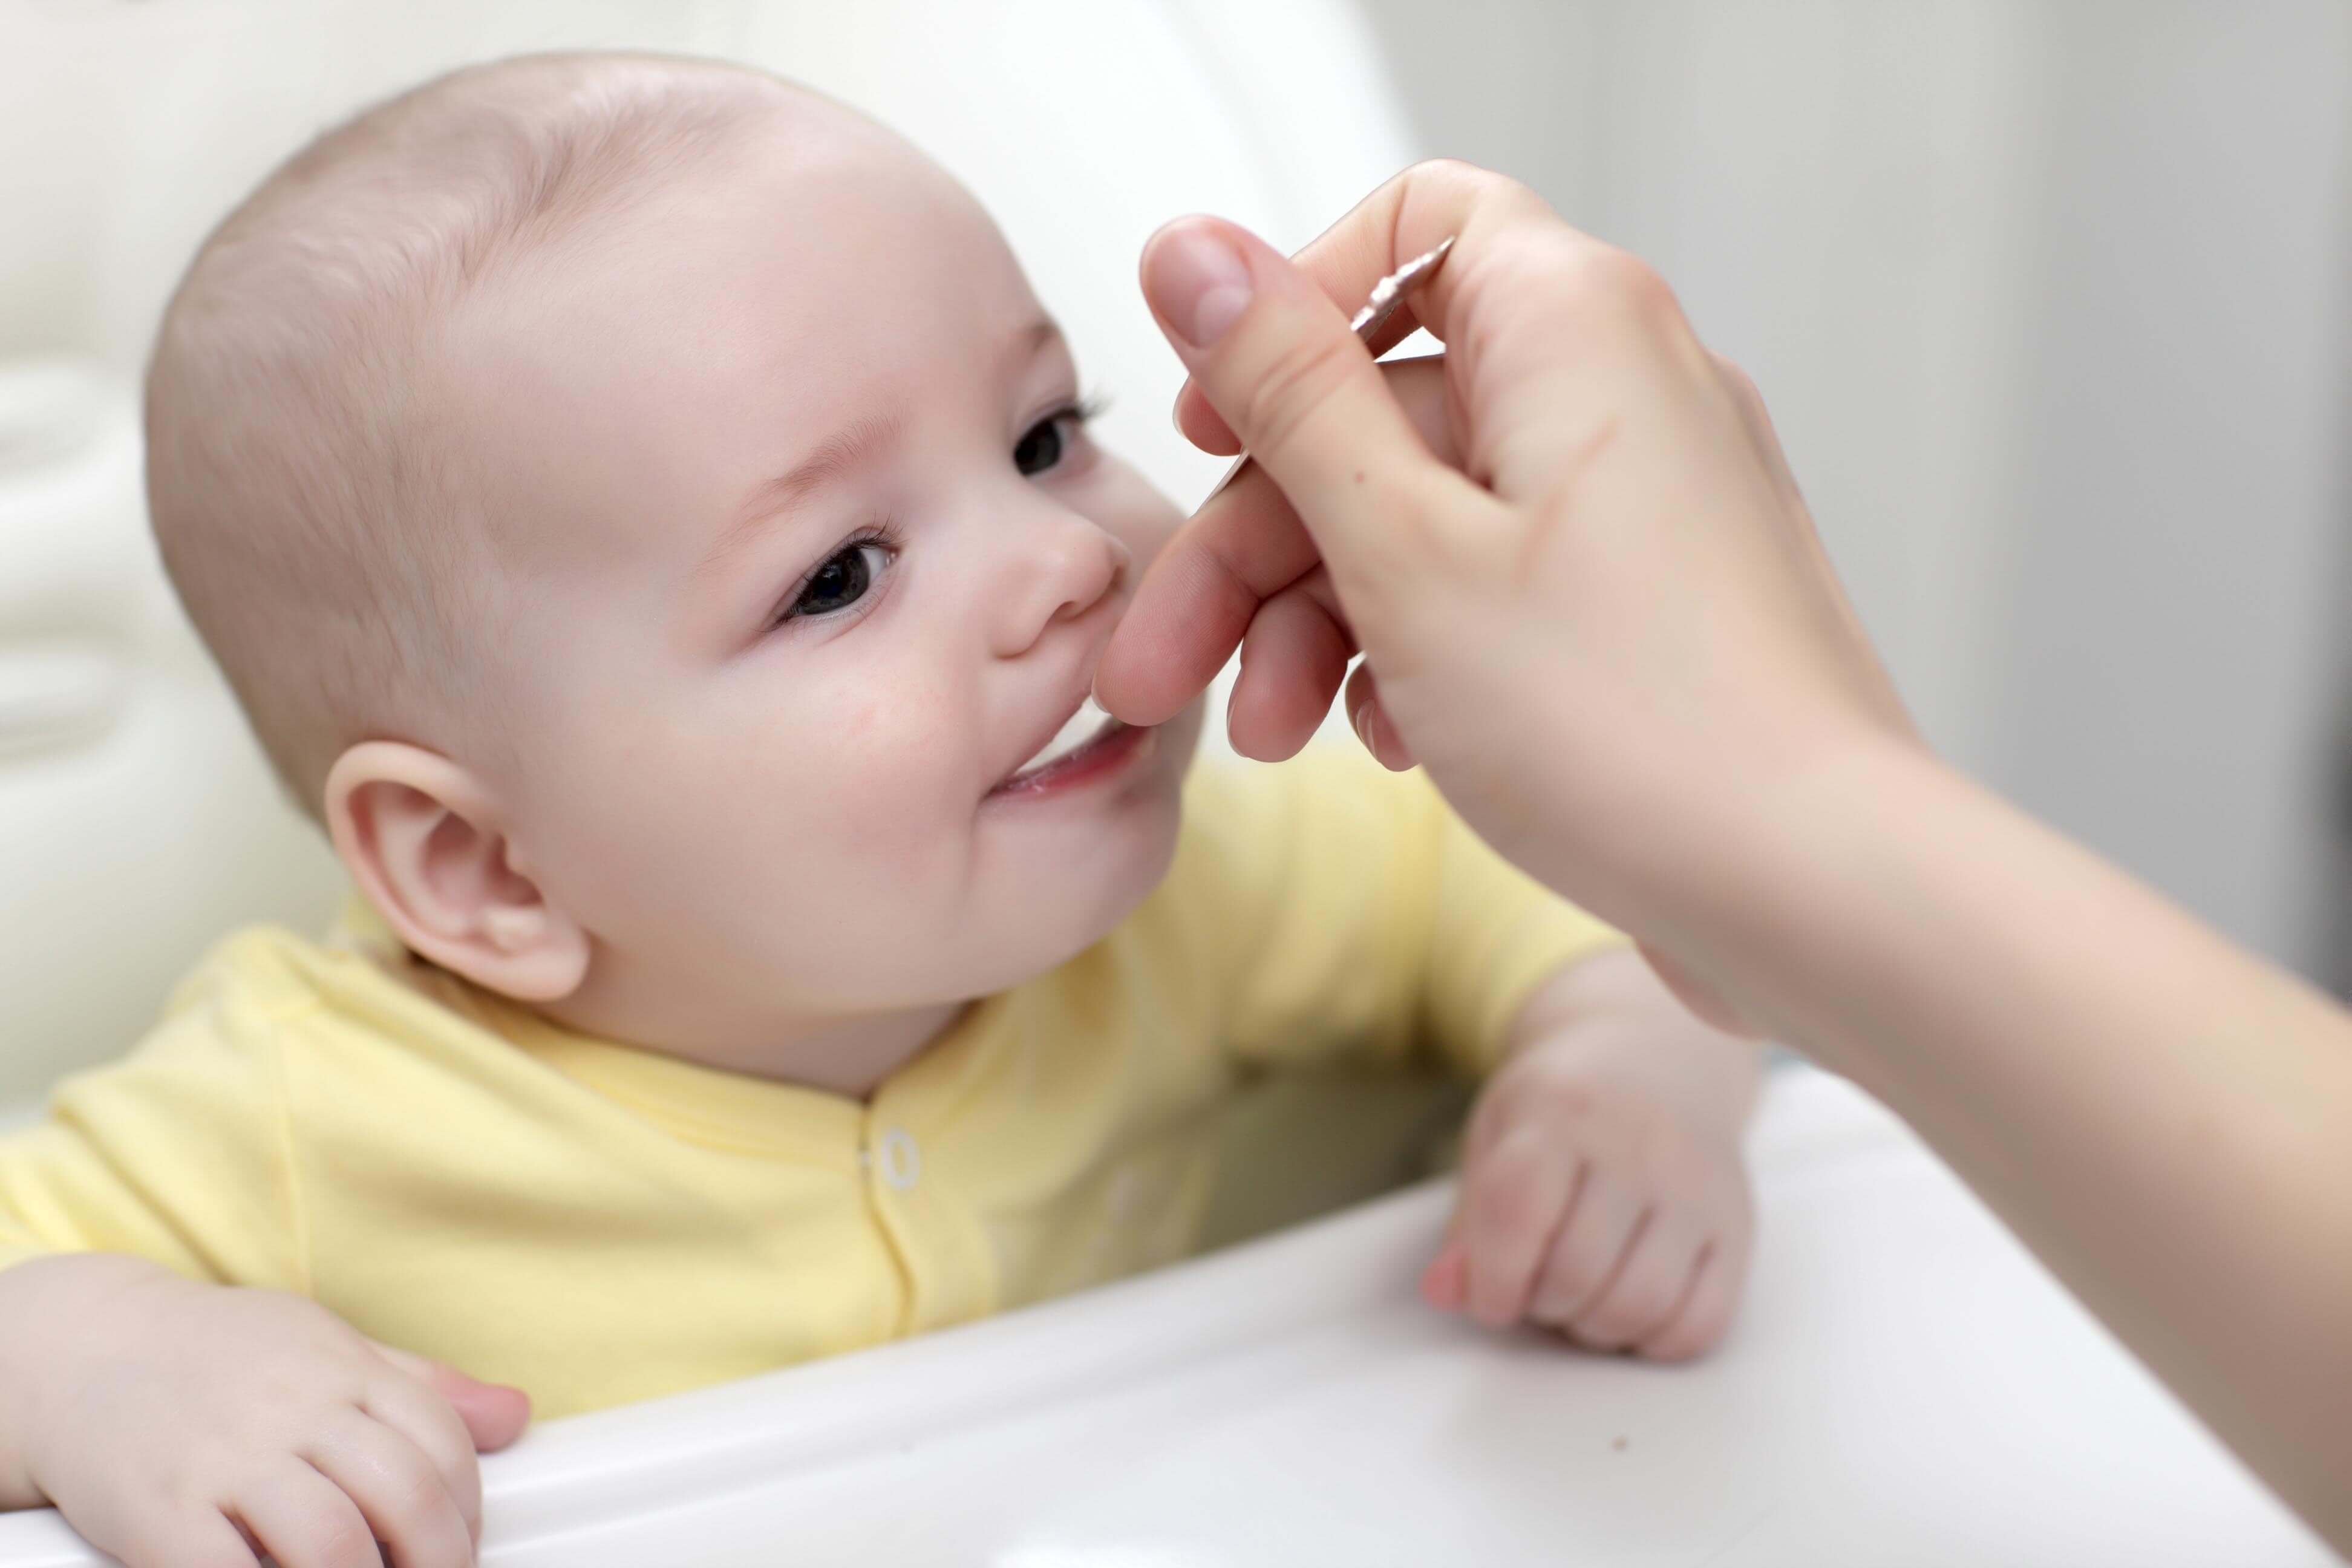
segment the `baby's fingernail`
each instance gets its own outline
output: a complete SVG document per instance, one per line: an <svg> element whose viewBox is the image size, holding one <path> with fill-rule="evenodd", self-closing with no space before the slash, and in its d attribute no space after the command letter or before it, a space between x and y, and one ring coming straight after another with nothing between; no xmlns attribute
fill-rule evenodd
<svg viewBox="0 0 2352 1568"><path fill-rule="evenodd" d="M1378 750L1373 741L1370 729L1371 700L1368 700L1355 707L1351 714L1351 724L1361 744L1377 759L1379 755Z"/></svg>
<svg viewBox="0 0 2352 1568"><path fill-rule="evenodd" d="M1429 1304L1444 1311L1457 1311L1461 1310L1466 1291L1466 1258L1458 1247L1449 1242L1430 1264L1421 1281L1421 1292Z"/></svg>
<svg viewBox="0 0 2352 1568"><path fill-rule="evenodd" d="M1246 257L1205 219L1193 219L1161 233L1146 256L1143 284L1150 305L1181 338L1196 348L1206 348L1220 339L1249 305L1255 286Z"/></svg>

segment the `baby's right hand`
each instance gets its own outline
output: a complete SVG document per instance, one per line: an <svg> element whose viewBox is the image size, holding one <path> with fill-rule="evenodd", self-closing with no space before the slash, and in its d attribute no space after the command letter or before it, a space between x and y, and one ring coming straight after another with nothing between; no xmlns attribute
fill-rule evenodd
<svg viewBox="0 0 2352 1568"><path fill-rule="evenodd" d="M481 1500L476 1455L513 1442L529 1420L527 1396L371 1342L318 1304L288 1293L201 1285L134 1258L85 1253L37 1259L0 1271L0 1509L53 1504L89 1542L132 1568L255 1568L260 1552L296 1568L460 1568L474 1562Z"/></svg>

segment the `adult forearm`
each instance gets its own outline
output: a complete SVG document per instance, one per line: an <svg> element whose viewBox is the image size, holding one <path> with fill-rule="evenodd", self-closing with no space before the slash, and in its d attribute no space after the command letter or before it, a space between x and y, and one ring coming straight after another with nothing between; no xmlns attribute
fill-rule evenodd
<svg viewBox="0 0 2352 1568"><path fill-rule="evenodd" d="M2135 881L1916 751L1894 746L1853 755L1775 804L1775 821L1701 943L1715 978L1747 1013L1878 1095L1916 1127L2093 1309L2335 1545L2352 1548L2352 1017L2299 980L2246 954Z"/></svg>

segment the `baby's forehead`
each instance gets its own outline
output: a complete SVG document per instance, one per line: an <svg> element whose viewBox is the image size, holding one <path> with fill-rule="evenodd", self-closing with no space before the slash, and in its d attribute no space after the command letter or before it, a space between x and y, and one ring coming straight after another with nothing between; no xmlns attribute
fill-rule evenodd
<svg viewBox="0 0 2352 1568"><path fill-rule="evenodd" d="M990 389L1016 355L1063 352L1038 333L1045 314L1001 235L974 198L937 165L890 133L851 118L784 116L751 124L645 200L580 231L473 301L453 347L464 414L510 484L540 496L563 492L590 469L609 469L604 493L625 505L617 522L663 517L683 529L720 526L735 498L798 454L853 425Z"/></svg>
<svg viewBox="0 0 2352 1568"><path fill-rule="evenodd" d="M976 199L945 170L893 133L827 103L754 120L642 200L549 247L528 286L562 291L575 319L667 318L681 331L701 330L697 352L710 354L730 337L787 334L802 340L814 369L843 371L852 363L825 363L845 340L898 337L906 328L940 331L957 321L1037 312L1025 278L998 228ZM550 311L549 329L565 330Z"/></svg>

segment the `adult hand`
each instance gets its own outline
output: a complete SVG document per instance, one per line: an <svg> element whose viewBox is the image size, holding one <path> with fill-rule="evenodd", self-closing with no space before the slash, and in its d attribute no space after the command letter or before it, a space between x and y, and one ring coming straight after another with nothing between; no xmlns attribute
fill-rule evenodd
<svg viewBox="0 0 2352 1568"><path fill-rule="evenodd" d="M1097 695L1122 719L1153 723L1181 709L1241 640L1245 664L1232 721L1241 750L1276 756L1300 743L1359 646L1370 668L1350 697L1386 760L1415 755L1469 822L1524 868L1634 933L1675 989L1714 1020L1759 1026L1860 1081L1919 1131L2113 1330L2339 1549L2352 1550L2352 1016L2307 984L2252 956L1943 766L1922 749L1831 573L1753 389L1696 340L1663 283L1637 260L1572 231L1511 181L1454 163L1408 170L1289 263L1230 224L1185 218L1157 234L1143 256L1145 293L1192 376L1179 422L1213 450L1244 440L1263 470L1206 508L1157 561L1097 670ZM1391 335L1423 324L1446 343L1433 451L1341 318L1381 276L1451 234L1456 246Z"/></svg>
<svg viewBox="0 0 2352 1568"><path fill-rule="evenodd" d="M1839 589L1753 387L1699 342L1662 280L1636 258L1572 230L1517 183L1463 163L1415 165L1377 191L1290 262L1234 225L1202 216L1171 222L1145 247L1144 292L1192 378L1179 403L1180 424L1204 447L1253 452L1256 468L1190 523L1155 563L1100 664L1096 691L1108 710L1136 723L1164 721L1197 693L1239 643L1244 657L1231 718L1236 749L1267 758L1296 751L1328 706L1352 651L1368 656L1349 693L1360 734L1391 765L1419 759L1465 818L1507 857L1649 941L1653 955L1704 900L1710 844L1743 830L1741 804L1863 740L1910 736L1909 722ZM1370 347L1375 354L1420 325L1447 345L1443 360L1400 371L1420 426L1345 323L1377 279L1452 234L1446 261Z"/></svg>

